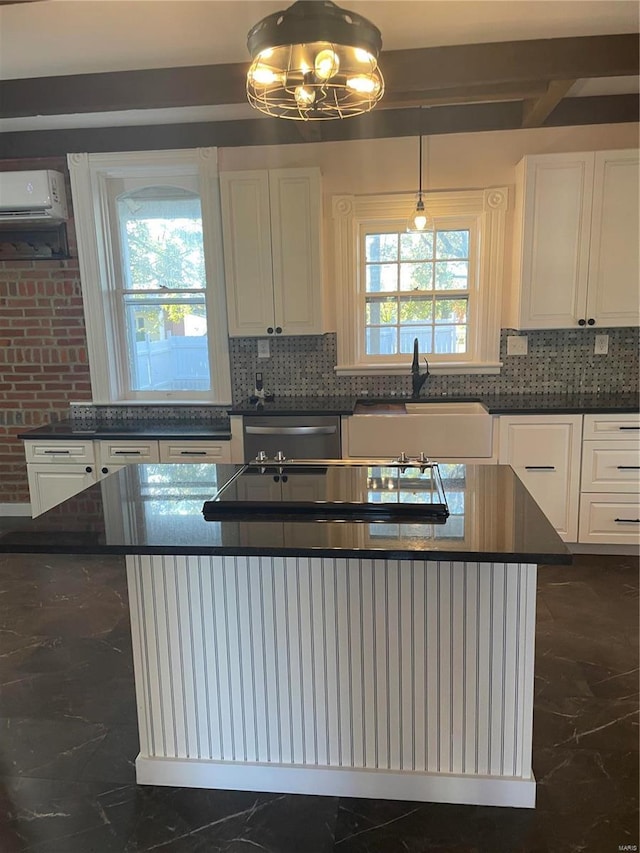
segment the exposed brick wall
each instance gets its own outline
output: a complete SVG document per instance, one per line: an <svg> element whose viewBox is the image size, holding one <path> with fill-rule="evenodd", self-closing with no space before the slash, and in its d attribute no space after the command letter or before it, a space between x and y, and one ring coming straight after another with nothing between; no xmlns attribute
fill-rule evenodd
<svg viewBox="0 0 640 853"><path fill-rule="evenodd" d="M71 218L67 226L71 260L0 261L0 502L27 502L29 498L23 447L17 435L29 428L68 416L69 402L91 400L86 338L74 226ZM0 170L53 169L67 175L67 200L70 206L71 198L66 162L61 158L0 162Z"/></svg>

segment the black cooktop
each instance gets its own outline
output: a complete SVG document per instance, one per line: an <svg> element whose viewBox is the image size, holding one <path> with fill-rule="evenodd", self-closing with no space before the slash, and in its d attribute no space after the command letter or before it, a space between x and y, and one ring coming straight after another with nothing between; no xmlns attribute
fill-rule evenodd
<svg viewBox="0 0 640 853"><path fill-rule="evenodd" d="M268 520L371 521L418 520L443 524L450 515L437 463L427 462L381 462L362 464L338 460L319 462L251 463L243 466L221 487L213 498L204 503L203 513L206 520Z"/></svg>

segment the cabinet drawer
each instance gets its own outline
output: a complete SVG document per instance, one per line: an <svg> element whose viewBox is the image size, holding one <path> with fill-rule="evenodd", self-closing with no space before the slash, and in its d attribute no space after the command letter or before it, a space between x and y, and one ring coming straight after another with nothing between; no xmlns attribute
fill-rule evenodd
<svg viewBox="0 0 640 853"><path fill-rule="evenodd" d="M622 544L640 544L640 500L637 495L625 495L609 493L600 494L582 494L580 508L579 543Z"/></svg>
<svg viewBox="0 0 640 853"><path fill-rule="evenodd" d="M141 441L143 442L115 440L113 441L101 441L99 446L100 460L100 465L138 463L152 463L159 462L158 441Z"/></svg>
<svg viewBox="0 0 640 853"><path fill-rule="evenodd" d="M159 441L159 459L161 463L218 462L223 463L230 462L230 441L204 442L191 441L187 442Z"/></svg>
<svg viewBox="0 0 640 853"><path fill-rule="evenodd" d="M58 463L81 462L93 464L94 460L94 449L92 441L64 441L39 442L35 441L25 441L25 455L28 463Z"/></svg>
<svg viewBox="0 0 640 853"><path fill-rule="evenodd" d="M585 441L583 448L582 473L581 488L583 492L640 492L640 443L632 441Z"/></svg>
<svg viewBox="0 0 640 853"><path fill-rule="evenodd" d="M583 438L587 440L617 440L622 441L629 440L636 436L640 438L640 415L634 414L610 414L608 415L585 415Z"/></svg>

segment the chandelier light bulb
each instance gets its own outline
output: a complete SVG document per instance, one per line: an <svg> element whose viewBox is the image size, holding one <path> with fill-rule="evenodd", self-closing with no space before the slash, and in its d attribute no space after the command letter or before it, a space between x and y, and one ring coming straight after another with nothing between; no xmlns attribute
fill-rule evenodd
<svg viewBox="0 0 640 853"><path fill-rule="evenodd" d="M250 72L252 80L259 85L268 85L276 82L280 79L280 75L276 74L273 70L261 64L259 64L252 68Z"/></svg>
<svg viewBox="0 0 640 853"><path fill-rule="evenodd" d="M322 49L316 56L314 62L314 69L317 78L324 81L334 77L339 71L340 64L338 55L331 49Z"/></svg>
<svg viewBox="0 0 640 853"><path fill-rule="evenodd" d="M311 89L301 86L297 86L295 89L295 98L300 107L307 107L313 103L315 99L315 92Z"/></svg>
<svg viewBox="0 0 640 853"><path fill-rule="evenodd" d="M358 76L352 77L347 80L347 87L354 91L368 94L372 94L376 92L379 85L377 80L366 76L362 76Z"/></svg>

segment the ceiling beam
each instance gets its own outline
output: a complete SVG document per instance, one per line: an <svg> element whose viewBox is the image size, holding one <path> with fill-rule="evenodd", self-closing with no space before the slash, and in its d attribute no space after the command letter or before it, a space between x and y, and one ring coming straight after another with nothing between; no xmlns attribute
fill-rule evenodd
<svg viewBox="0 0 640 853"><path fill-rule="evenodd" d="M385 92L384 96L376 108L380 109L419 106L429 106L479 102L488 102L530 99L534 100L541 97L547 92L548 84L544 81L537 80L528 82L508 83L476 86L472 85L441 90L425 89L411 92L403 91Z"/></svg>
<svg viewBox="0 0 640 853"><path fill-rule="evenodd" d="M72 152L103 152L127 150L158 150L214 146L223 147L299 144L303 141L298 126L302 123L272 118L155 126L120 127L0 133L0 159L64 156ZM343 121L315 122L309 141L322 142L427 135L518 129L522 127L523 111L521 102L502 102L431 107L428 111L401 109L379 110ZM551 126L632 122L638 122L638 99L635 95L565 98L553 112L545 124Z"/></svg>
<svg viewBox="0 0 640 853"><path fill-rule="evenodd" d="M548 84L547 91L541 96L536 99L525 99L523 106L523 117L522 128L540 127L565 96L576 81L573 79L568 80L560 80L552 81Z"/></svg>
<svg viewBox="0 0 640 853"><path fill-rule="evenodd" d="M503 88L562 80L598 77L637 75L640 58L637 33L613 35L578 37L439 47L383 52L380 61L386 83L386 96L389 100L432 97L433 103L456 102L466 90L486 93L484 100L497 100ZM0 117L14 117L242 103L246 102L245 85L247 63L242 63L17 79L0 81Z"/></svg>

